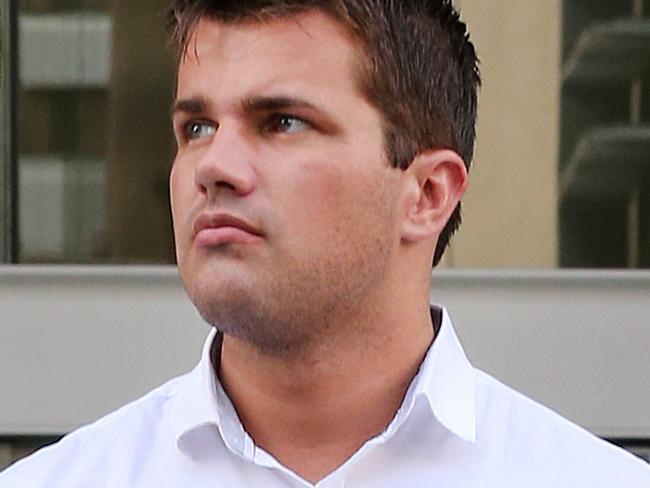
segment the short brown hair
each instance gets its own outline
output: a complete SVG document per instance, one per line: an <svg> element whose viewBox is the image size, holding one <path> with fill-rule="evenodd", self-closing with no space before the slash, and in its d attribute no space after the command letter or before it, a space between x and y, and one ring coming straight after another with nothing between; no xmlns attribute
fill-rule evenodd
<svg viewBox="0 0 650 488"><path fill-rule="evenodd" d="M186 51L193 31L199 21L204 18L226 23L254 20L261 21L293 15L313 9L319 9L343 24L362 44L363 59L360 83L363 94L383 114L385 125L385 141L388 160L396 168L407 169L417 153L434 148L448 148L457 152L463 159L468 170L473 156L477 107L477 93L481 82L476 53L466 28L451 0L175 0L169 12L169 26L182 56ZM439 237L432 265L437 265L461 221L461 207L460 202Z"/></svg>

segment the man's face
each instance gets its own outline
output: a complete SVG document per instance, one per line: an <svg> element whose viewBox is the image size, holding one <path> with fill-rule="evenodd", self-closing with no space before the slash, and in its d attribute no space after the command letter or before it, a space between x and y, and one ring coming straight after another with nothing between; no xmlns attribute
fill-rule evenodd
<svg viewBox="0 0 650 488"><path fill-rule="evenodd" d="M179 67L177 96L173 121L179 149L170 176L170 181L177 259L185 289L205 319L221 330L269 350L279 350L309 342L324 332L329 319L361 307L382 283L398 240L395 219L401 172L388 166L385 156L381 115L362 97L355 78L357 56L353 42L340 25L322 13L314 11L287 19L228 25L202 20Z"/></svg>

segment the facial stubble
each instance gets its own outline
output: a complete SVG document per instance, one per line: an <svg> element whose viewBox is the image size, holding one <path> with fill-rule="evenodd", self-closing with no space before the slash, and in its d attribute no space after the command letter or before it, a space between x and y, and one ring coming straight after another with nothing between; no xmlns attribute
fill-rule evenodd
<svg viewBox="0 0 650 488"><path fill-rule="evenodd" d="M336 341L349 340L351 336L365 333L364 318L371 316L368 310L377 305L377 290L381 288L386 275L394 245L393 239L395 222L395 194L389 182L383 182L358 200L350 212L318 240L319 245L293 253L283 252L272 262L267 261L256 270L248 269L243 276L237 273L218 273L218 265L196 278L193 283L185 283L188 293L204 320L226 335L230 335L250 344L261 353L278 357L303 355L325 344L334 347Z"/></svg>

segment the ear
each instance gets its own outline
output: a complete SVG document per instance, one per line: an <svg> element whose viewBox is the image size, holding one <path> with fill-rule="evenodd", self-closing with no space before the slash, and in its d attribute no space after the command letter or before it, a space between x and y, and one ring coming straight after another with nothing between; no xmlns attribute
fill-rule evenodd
<svg viewBox="0 0 650 488"><path fill-rule="evenodd" d="M466 168L462 159L456 152L446 149L437 149L424 152L416 156L407 171L406 199L405 206L406 213L402 228L402 241L413 243L431 239L437 239L444 228L466 189L468 177Z"/></svg>

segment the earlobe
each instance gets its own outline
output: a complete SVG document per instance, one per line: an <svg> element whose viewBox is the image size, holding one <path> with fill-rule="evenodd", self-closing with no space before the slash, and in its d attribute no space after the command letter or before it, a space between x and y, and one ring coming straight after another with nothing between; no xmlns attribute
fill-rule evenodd
<svg viewBox="0 0 650 488"><path fill-rule="evenodd" d="M460 200L467 186L467 170L461 157L455 151L444 149L438 149L424 152L416 156L408 170L410 178L407 190L407 214L404 220L402 236L402 241L414 243L431 239L437 239Z"/></svg>

